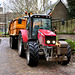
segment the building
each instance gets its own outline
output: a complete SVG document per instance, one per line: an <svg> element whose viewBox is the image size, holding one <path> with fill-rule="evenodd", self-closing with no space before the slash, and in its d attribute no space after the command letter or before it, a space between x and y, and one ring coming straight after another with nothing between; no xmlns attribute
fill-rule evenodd
<svg viewBox="0 0 75 75"><path fill-rule="evenodd" d="M50 14L50 11L52 14L52 18L62 18L67 19L68 17L68 9L67 8L61 0L60 0L51 6L52 9L52 13L50 10L51 9L47 10L46 14Z"/></svg>
<svg viewBox="0 0 75 75"><path fill-rule="evenodd" d="M6 13L0 12L0 32L4 32L5 34L5 22L6 24L6 32L8 32L9 22L10 21L13 19L18 17L17 13L18 14L19 13L8 12Z"/></svg>

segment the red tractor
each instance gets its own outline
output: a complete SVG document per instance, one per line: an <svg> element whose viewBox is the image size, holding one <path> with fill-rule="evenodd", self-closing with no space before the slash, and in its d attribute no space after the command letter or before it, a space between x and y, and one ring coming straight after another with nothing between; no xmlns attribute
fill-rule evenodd
<svg viewBox="0 0 75 75"><path fill-rule="evenodd" d="M51 16L49 15L44 15L40 14L42 15L36 14L37 15L33 14L35 15L29 15L29 17L27 19L26 29L22 29L19 31L18 42L18 52L20 57L21 57L26 54L27 65L28 64L30 66L34 65L38 65L39 57L41 53L44 55L47 61L57 61L57 62L62 64L63 65L67 65L69 63L71 56L71 50L69 44L63 39L58 39L60 40L56 41L56 35L52 27L52 20L53 20ZM62 24L64 24L64 21L62 21Z"/></svg>

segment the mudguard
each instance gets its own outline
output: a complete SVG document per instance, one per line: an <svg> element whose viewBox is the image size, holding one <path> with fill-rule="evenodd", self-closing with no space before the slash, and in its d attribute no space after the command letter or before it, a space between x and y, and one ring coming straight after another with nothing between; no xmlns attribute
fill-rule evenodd
<svg viewBox="0 0 75 75"><path fill-rule="evenodd" d="M22 35L23 42L28 42L28 32L29 34L28 30L20 30L20 31Z"/></svg>

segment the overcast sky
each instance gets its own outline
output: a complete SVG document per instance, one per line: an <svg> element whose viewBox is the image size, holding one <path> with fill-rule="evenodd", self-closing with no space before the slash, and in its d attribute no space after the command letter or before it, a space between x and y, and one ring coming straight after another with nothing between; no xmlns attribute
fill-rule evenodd
<svg viewBox="0 0 75 75"><path fill-rule="evenodd" d="M3 4L1 3L8 1L6 0L0 0L0 4ZM58 0L49 0L52 1L52 4L56 2ZM62 2L66 3L67 0L62 0Z"/></svg>

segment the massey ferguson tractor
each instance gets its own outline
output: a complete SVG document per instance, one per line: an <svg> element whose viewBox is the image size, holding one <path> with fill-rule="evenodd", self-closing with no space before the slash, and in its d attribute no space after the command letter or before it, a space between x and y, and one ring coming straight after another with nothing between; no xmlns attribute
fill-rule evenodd
<svg viewBox="0 0 75 75"><path fill-rule="evenodd" d="M52 15L42 15L36 14L30 15L29 13L29 16L25 16L14 20L10 23L10 29L9 27L10 31L9 30L10 38L10 46L12 49L16 47L18 47L18 53L21 58L22 56L26 55L27 64L30 66L38 65L39 58L40 54L43 54L45 57L46 61L57 61L59 64L66 65L70 62L71 56L71 50L69 45L64 39L60 39L56 41L56 37L57 35L55 33L55 29L56 28L52 27L52 20L53 20L51 16ZM64 24L63 20L62 23L63 24Z"/></svg>

